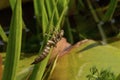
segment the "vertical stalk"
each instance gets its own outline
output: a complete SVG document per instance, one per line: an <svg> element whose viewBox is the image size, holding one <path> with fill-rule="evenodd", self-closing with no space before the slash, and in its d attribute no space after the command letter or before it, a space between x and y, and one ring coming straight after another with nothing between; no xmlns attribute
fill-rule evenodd
<svg viewBox="0 0 120 80"><path fill-rule="evenodd" d="M14 8L12 18L11 20L10 31L8 43L6 56L5 63L4 71L2 80L17 80L16 77L16 72L19 61L21 47L21 43L22 29L22 13L21 4L21 0L17 0Z"/></svg>
<svg viewBox="0 0 120 80"><path fill-rule="evenodd" d="M97 26L101 35L102 39L102 41L105 45L107 42L107 40L105 39L107 39L103 29L102 28L102 27L104 23L105 22L100 21L100 20L97 15L91 4L90 0L87 0L87 3L90 10L92 14L94 19L96 22L97 24L98 22Z"/></svg>

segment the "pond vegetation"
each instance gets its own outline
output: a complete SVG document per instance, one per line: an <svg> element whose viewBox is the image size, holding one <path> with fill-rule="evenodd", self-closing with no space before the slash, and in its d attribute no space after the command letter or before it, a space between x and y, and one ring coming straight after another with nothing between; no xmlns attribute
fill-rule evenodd
<svg viewBox="0 0 120 80"><path fill-rule="evenodd" d="M100 80L120 80L119 74L119 70L120 52L119 48L120 38L120 25L119 21L120 17L119 10L120 12L120 6L119 8L120 0L1 0L0 4L0 52L1 56L0 73L0 78L3 80L71 80ZM39 54L44 53L43 55L47 57L38 63L39 64L30 65ZM56 40L62 36L59 35L55 35L55 33L61 31L59 30L64 30L64 37L60 41ZM109 68L110 66L114 73L110 72L105 68ZM107 70L99 71L102 68ZM96 67L90 68L95 65ZM91 73L89 73L89 68L90 70ZM45 55L47 53L49 55ZM102 73L106 73L103 75Z"/></svg>

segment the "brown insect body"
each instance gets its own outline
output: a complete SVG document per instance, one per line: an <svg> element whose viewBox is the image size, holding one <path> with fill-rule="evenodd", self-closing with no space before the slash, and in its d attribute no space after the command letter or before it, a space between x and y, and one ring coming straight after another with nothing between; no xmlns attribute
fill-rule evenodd
<svg viewBox="0 0 120 80"><path fill-rule="evenodd" d="M36 64L41 61L47 56L49 52L51 47L55 47L58 41L59 42L63 36L64 32L62 29L60 32L58 32L54 33L50 40L49 39L41 55L36 58L32 64Z"/></svg>

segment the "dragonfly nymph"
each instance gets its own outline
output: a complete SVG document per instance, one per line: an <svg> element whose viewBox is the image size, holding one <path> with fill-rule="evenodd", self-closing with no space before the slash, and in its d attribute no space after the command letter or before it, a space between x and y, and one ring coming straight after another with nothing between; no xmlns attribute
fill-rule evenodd
<svg viewBox="0 0 120 80"><path fill-rule="evenodd" d="M46 57L48 54L51 48L51 47L55 47L58 41L59 42L61 40L64 34L64 31L62 29L61 31L55 32L54 31L53 35L50 40L49 39L42 53L36 58L35 59L33 63L31 64L36 64L40 62L45 58L46 58Z"/></svg>

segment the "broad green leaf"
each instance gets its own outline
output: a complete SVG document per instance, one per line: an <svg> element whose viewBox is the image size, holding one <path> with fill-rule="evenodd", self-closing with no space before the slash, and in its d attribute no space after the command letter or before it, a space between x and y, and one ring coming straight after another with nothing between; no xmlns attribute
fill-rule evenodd
<svg viewBox="0 0 120 80"><path fill-rule="evenodd" d="M25 80L29 78L32 72L34 65L30 65L37 56L38 55L34 55L28 54L26 55L25 56L24 54L23 59L20 60L18 67L19 69L17 71L17 80ZM29 56L29 57L28 58L28 56Z"/></svg>
<svg viewBox="0 0 120 80"><path fill-rule="evenodd" d="M57 63L56 66L56 67L51 78L53 80L87 80L86 76L89 74L89 69L94 66L95 66L99 69L105 69L110 68L113 72L114 70L115 74L118 74L120 70L119 65L120 67L119 61L120 63L120 50L116 48L109 45L101 45L93 41L89 40L90 41L81 44L81 43L76 44L76 45L66 52L66 53L63 57L59 58Z"/></svg>
<svg viewBox="0 0 120 80"><path fill-rule="evenodd" d="M116 40L118 41L112 42L109 44L111 45L119 49L120 49L120 45L118 44L120 44L120 40Z"/></svg>
<svg viewBox="0 0 120 80"><path fill-rule="evenodd" d="M21 0L17 0L13 11L11 22L10 27L10 31L8 43L6 57L5 61L5 65L4 69L3 78L2 80L16 80L16 71L18 66L21 49L21 43L22 29L22 13L21 4Z"/></svg>
<svg viewBox="0 0 120 80"><path fill-rule="evenodd" d="M25 68L20 72L17 74L17 80L28 80L30 75L31 75L33 68L33 66L28 66L30 67Z"/></svg>

